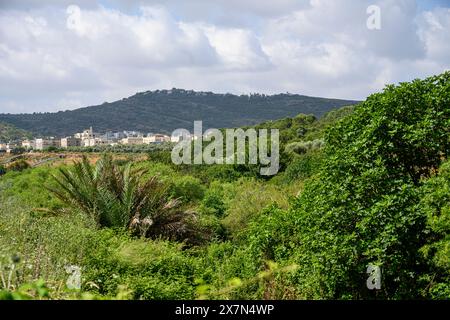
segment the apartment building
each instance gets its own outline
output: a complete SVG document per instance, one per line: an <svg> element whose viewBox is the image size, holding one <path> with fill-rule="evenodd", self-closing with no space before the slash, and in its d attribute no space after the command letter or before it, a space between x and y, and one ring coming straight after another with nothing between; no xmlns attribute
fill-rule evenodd
<svg viewBox="0 0 450 320"><path fill-rule="evenodd" d="M38 150L43 150L50 147L60 147L61 145L61 140L52 138L46 139L45 139L40 138L35 140L35 149Z"/></svg>

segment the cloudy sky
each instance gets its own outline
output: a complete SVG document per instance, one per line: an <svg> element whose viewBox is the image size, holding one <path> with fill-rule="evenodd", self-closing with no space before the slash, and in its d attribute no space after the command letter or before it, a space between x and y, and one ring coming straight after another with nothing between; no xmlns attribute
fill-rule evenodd
<svg viewBox="0 0 450 320"><path fill-rule="evenodd" d="M368 94L378 91L387 83L405 81L440 73L450 68L450 0L202 0L94 1L20 0L16 1L0 0L0 112L16 113L65 110L117 100L140 91L172 88L172 87L226 93L274 93L287 92L318 96L351 99L364 99ZM381 11L381 29L370 30L367 26L369 5L378 5Z"/></svg>

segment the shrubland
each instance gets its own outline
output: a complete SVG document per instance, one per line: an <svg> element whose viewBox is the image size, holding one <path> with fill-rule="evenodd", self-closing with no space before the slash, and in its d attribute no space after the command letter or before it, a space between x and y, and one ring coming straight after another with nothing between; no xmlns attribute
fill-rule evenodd
<svg viewBox="0 0 450 320"><path fill-rule="evenodd" d="M242 165L218 165L176 166L171 163L169 151L160 149L148 151L148 159L130 156L125 160L115 160L108 151L95 164L88 160L91 154L77 164L56 166L48 164L35 168L3 169L0 179L0 298L73 299L406 299L450 299L450 164L448 158L450 147L450 72L436 76L388 87L356 106L335 110L318 119L308 114L260 124L254 128L279 128L281 141L281 168L279 174L271 178L259 176L255 167ZM368 264L380 266L382 273L381 290L369 290L366 286ZM80 266L82 273L81 290L71 290L66 287L68 265Z"/></svg>

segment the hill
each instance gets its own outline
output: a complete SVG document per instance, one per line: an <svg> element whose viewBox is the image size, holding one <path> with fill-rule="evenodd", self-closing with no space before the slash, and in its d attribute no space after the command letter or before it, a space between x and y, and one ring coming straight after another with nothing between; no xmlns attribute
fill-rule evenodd
<svg viewBox="0 0 450 320"><path fill-rule="evenodd" d="M91 126L101 133L110 130L136 130L144 132L164 132L169 133L177 128L191 129L194 120L203 120L204 126L220 128L253 125L264 121L296 116L298 113L313 114L318 117L333 109L348 105L355 105L358 101L319 98L293 94L261 95L262 94L246 95L220 94L179 89L142 92L115 102L68 111L62 111L54 113L14 114L0 114L0 121L6 122L39 135L50 135L61 136L70 135Z"/></svg>
<svg viewBox="0 0 450 320"><path fill-rule="evenodd" d="M0 142L10 142L8 141L26 138L30 138L31 134L25 130L19 129L12 125L7 123L1 122L0 123Z"/></svg>

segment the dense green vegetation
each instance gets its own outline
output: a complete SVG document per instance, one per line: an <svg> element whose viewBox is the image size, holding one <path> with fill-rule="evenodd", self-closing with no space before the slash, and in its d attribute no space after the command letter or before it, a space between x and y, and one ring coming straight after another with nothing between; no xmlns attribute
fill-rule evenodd
<svg viewBox="0 0 450 320"><path fill-rule="evenodd" d="M388 87L358 105L330 112L318 119L308 114L260 124L256 128L279 128L281 141L281 169L279 174L271 178L259 176L256 166L238 165L216 165L176 166L171 163L169 152L163 149L149 151L147 160L134 160L133 156L119 159L109 152L94 164L90 157L98 155L90 153L78 164L53 167L49 164L36 168L23 168L19 171L7 170L0 178L0 296L5 298L158 299L450 299L450 293L450 131L450 71L439 76ZM81 266L82 286L80 291L65 288L67 265ZM380 266L382 273L381 290L368 290L366 269L369 264ZM158 214L170 218L158 221ZM174 220L177 228L169 228Z"/></svg>
<svg viewBox="0 0 450 320"><path fill-rule="evenodd" d="M250 95L215 94L211 92L197 92L178 89L141 92L121 100L110 103L75 110L53 113L13 114L0 114L0 120L9 123L38 135L63 136L72 135L92 126L99 132L127 130L137 130L145 133L154 132L164 132L169 133L178 128L192 129L193 121L202 120L205 128L213 128L236 127L255 124L267 120L293 116L299 113L313 114L319 117L332 109L356 103L352 101L311 97L292 94L281 94L269 96L256 94Z"/></svg>

